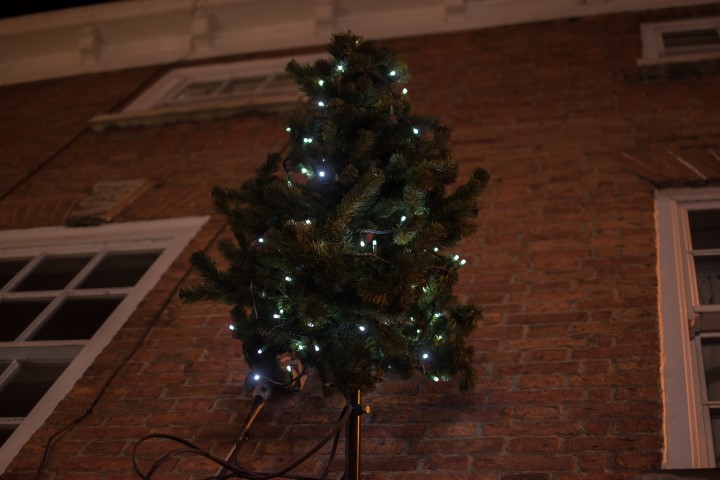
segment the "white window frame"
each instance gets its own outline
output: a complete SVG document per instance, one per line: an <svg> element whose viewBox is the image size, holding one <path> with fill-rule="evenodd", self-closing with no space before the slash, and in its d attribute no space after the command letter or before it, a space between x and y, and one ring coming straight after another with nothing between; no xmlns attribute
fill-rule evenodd
<svg viewBox="0 0 720 480"><path fill-rule="evenodd" d="M232 79L242 79L266 76L268 78L284 74L286 65L293 58L301 64L313 62L321 57L317 54L294 57L285 57L247 61L233 62L178 68L171 70L124 108L124 112L154 111L158 113L165 111L190 110L210 107L289 103L296 102L302 98L302 93L296 88L278 92L267 92L260 88L257 92L247 95L212 98L202 101L168 104L169 100L186 86L195 82L225 81Z"/></svg>
<svg viewBox="0 0 720 480"><path fill-rule="evenodd" d="M704 28L720 28L720 17L702 17L698 18L663 22L642 23L641 28L642 50L642 58L637 60L638 65L648 65L672 63L701 61L720 58L720 47L698 52L691 49L685 51L681 49L675 50L666 48L663 37L664 33L703 29Z"/></svg>
<svg viewBox="0 0 720 480"><path fill-rule="evenodd" d="M80 228L54 227L0 231L0 258L28 258L40 255L69 254L82 252L123 251L138 251L149 250L161 252L136 285L125 290L123 299L90 340L74 341L11 342L3 342L5 346L0 346L0 357L51 361L70 356L72 360L60 376L19 425L0 449L0 473L4 471L30 437L43 423L126 321L137 306L199 230L209 217L205 216L149 221L122 223Z"/></svg>
<svg viewBox="0 0 720 480"><path fill-rule="evenodd" d="M704 375L700 373L702 358L699 335L692 339L691 328L699 312L718 311L718 306L700 305L695 274L687 212L691 210L720 209L720 188L704 188L700 189L672 189L655 191L658 250L659 302L661 345L661 362L664 408L664 433L665 438L664 467L675 469L700 468L715 468L709 412L703 401L704 393Z"/></svg>

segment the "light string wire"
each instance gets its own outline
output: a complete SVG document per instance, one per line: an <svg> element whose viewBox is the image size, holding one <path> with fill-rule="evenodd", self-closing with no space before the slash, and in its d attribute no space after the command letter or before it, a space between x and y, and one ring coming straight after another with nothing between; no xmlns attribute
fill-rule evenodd
<svg viewBox="0 0 720 480"><path fill-rule="evenodd" d="M77 426L86 418L94 413L94 409L103 397L110 386L122 370L136 354L140 349L150 332L154 328L164 312L168 309L169 305L177 296L178 291L192 271L189 267L170 293L165 299L150 323L149 323L132 349L124 359L120 362L100 388L97 393L92 402L83 413L70 423L64 426L52 434L47 440L40 463L38 466L34 480L39 480L46 466L48 457L54 443L62 436ZM227 226L226 221L218 230L205 248L207 251L215 243ZM0 479L6 479L4 473Z"/></svg>
<svg viewBox="0 0 720 480"><path fill-rule="evenodd" d="M94 412L94 409L103 397L110 386L117 377L121 371L138 352L144 343L147 337L163 315L168 309L171 302L176 299L180 289L194 269L190 267L185 270L183 275L163 302L127 356L121 361L102 385L91 403L84 412L70 423L62 427L51 435L46 441L42 456L37 468L34 480L40 480L41 476L46 468L49 455L54 443L68 432L73 429ZM229 225L227 219L218 229L202 251L207 252L215 245L222 234ZM284 152L288 149L290 142L286 141L279 153ZM0 474L0 480L7 480L6 473Z"/></svg>
<svg viewBox="0 0 720 480"><path fill-rule="evenodd" d="M231 462L216 456L183 438L167 434L153 434L144 436L138 441L133 449L132 458L133 469L142 480L153 480L153 475L167 462L181 456L197 456L207 459L221 467L220 473L202 478L201 480L227 480L232 479L265 480L277 478L283 478L295 480L322 480L326 479L337 451L340 433L343 427L347 428L350 417L347 403L341 411L340 417L331 430L311 448L308 452L287 464L279 470L271 472L260 472L247 469L239 465L237 461ZM181 447L168 451L152 463L146 471L141 470L138 461L138 457L143 444L152 440L167 440L181 445ZM309 459L332 439L333 441L330 454L321 476L298 475L290 473ZM252 424L259 410L267 401L258 396L253 407L249 412L243 428L243 435L237 440L236 449L238 450L245 438L245 434ZM338 480L344 479L345 473Z"/></svg>

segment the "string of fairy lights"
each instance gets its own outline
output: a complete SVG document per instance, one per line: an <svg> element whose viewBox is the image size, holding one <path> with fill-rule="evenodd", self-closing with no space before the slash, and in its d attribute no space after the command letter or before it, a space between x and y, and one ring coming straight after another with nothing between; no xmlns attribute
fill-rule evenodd
<svg viewBox="0 0 720 480"><path fill-rule="evenodd" d="M294 172L286 166L287 178L287 188L294 188L295 184L291 173L301 174L306 180L337 181L338 176L327 156L323 155L313 161L306 157L295 165ZM423 322L417 322L414 316L409 316L410 323L417 326L411 339L418 346L425 330L434 330L433 323L440 321L446 314L434 311L434 287L426 284L421 286L413 285L414 288L420 288L426 298L421 299L423 304L432 305L428 319ZM294 332L294 339L290 345L290 349L301 358L310 355L322 355L323 347L312 335L317 326L310 321L305 323L305 332ZM378 256L380 249L379 240L396 230L376 230L368 228L356 232L359 237L355 242L358 255ZM285 130L300 147L321 149L322 141L317 135L288 126ZM432 351L426 348L417 353L417 365L430 379L436 382L449 380L449 376L434 374L430 365L432 358ZM287 314L294 315L293 306L288 304L288 296L281 293L276 300L277 310L269 314L268 322L272 323L285 319ZM440 247L433 247L433 253L444 262L446 269L459 269L468 262L458 254L451 255L443 254ZM310 100L319 117L331 114L333 108L337 108L326 93L318 98ZM423 136L424 132L422 126L409 124L408 139L412 141ZM264 249L273 248L267 237L261 236L256 239L255 249L261 255ZM402 69L392 68L386 73L388 82L397 82L403 78ZM295 221L297 228L313 229L318 226L312 218ZM289 285L296 281L292 272L278 272L279 277ZM254 381L265 381L269 379L264 372L254 370L251 374ZM334 75L344 75L347 66L341 61L334 66ZM408 214L401 214L394 229L399 229L410 220ZM362 323L357 326L357 332L362 336L370 331L370 324ZM272 349L263 346L257 349L257 355L273 354ZM328 79L318 78L315 84L322 89L329 84ZM393 94L399 91L400 96L405 97L410 92L404 86L400 89L392 89ZM442 334L435 334L434 343L439 346L445 339ZM390 115L396 115L391 101L390 103ZM286 366L289 375L293 368ZM234 331L236 325L230 325L230 329ZM255 314L258 319L260 314L255 310Z"/></svg>

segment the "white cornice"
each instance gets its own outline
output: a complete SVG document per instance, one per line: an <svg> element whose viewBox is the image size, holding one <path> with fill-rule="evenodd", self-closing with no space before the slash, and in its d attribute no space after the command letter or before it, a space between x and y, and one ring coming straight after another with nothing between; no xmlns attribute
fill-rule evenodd
<svg viewBox="0 0 720 480"><path fill-rule="evenodd" d="M377 39L485 28L504 25L627 11L634 11L714 3L707 0L358 0L128 0L0 20L0 85L187 60L326 44L333 32L352 30L370 39Z"/></svg>

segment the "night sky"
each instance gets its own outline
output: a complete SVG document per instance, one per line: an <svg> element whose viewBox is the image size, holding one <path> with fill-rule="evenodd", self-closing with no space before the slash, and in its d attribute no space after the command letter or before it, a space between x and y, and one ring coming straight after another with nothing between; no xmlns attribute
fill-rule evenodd
<svg viewBox="0 0 720 480"><path fill-rule="evenodd" d="M95 4L106 3L113 1L123 1L121 0L0 0L0 18L6 18L42 12Z"/></svg>

